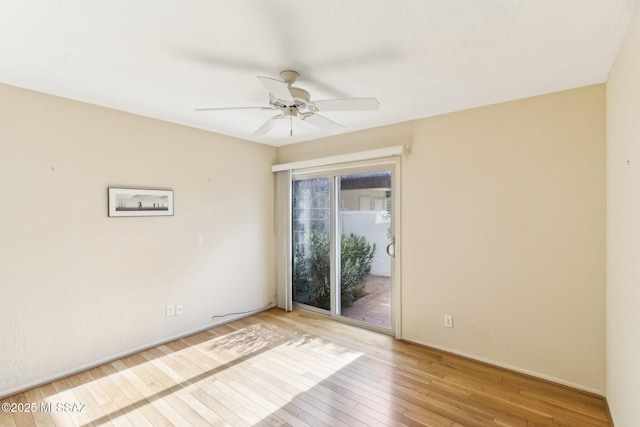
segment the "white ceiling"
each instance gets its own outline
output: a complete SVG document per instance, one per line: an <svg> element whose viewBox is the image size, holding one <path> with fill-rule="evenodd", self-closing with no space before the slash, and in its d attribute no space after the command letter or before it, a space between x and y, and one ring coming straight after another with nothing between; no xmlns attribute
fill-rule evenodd
<svg viewBox="0 0 640 427"><path fill-rule="evenodd" d="M607 81L609 72L638 0L193 0L1 0L0 5L0 82L276 146L328 136L309 124L295 120L291 138L288 123L281 123L265 136L255 137L251 133L275 113L271 111L245 110L218 112L193 112L201 107L268 106L267 91L255 76L279 77L280 70L293 69L301 73L296 85L310 91L312 100L352 97L376 97L382 105L378 111L322 113L353 131Z"/></svg>

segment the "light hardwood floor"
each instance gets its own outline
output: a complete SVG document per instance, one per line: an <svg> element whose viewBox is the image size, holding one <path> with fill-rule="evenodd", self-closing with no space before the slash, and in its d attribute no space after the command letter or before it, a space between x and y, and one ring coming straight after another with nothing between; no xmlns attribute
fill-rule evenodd
<svg viewBox="0 0 640 427"><path fill-rule="evenodd" d="M50 426L120 425L124 426L259 425L364 426L417 425L440 426L610 426L605 403L602 398L441 352L398 341L388 336L364 330L301 311L289 313L274 309L133 355L0 401L16 408L34 403L37 412L0 412L0 427L41 425ZM86 404L82 412L72 404Z"/></svg>

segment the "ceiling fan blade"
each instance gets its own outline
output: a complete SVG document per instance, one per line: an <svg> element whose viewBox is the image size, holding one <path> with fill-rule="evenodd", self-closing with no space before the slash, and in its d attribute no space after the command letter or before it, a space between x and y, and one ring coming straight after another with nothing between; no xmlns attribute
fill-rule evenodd
<svg viewBox="0 0 640 427"><path fill-rule="evenodd" d="M371 111L378 110L380 104L377 99L370 97L368 98L357 98L341 99L325 100L313 101L318 111Z"/></svg>
<svg viewBox="0 0 640 427"><path fill-rule="evenodd" d="M282 81L268 77L258 76L258 80L263 84L272 95L278 99L283 101L294 102L294 100L289 90L288 84Z"/></svg>
<svg viewBox="0 0 640 427"><path fill-rule="evenodd" d="M213 111L234 110L242 110L251 109L266 110L270 110L274 108L268 107L217 107L215 108L202 108L194 109L193 111Z"/></svg>
<svg viewBox="0 0 640 427"><path fill-rule="evenodd" d="M345 127L325 117L318 114L314 114L301 118L305 121L310 123L315 126L333 133L342 132L345 128Z"/></svg>
<svg viewBox="0 0 640 427"><path fill-rule="evenodd" d="M257 129L253 132L253 135L263 135L269 132L275 126L276 122L276 120L281 119L284 117L281 115L277 115L269 119Z"/></svg>

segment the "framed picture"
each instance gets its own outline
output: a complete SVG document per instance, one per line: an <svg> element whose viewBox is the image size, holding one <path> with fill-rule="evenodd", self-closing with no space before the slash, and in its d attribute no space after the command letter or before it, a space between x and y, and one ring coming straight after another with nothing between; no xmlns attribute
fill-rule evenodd
<svg viewBox="0 0 640 427"><path fill-rule="evenodd" d="M108 187L108 217L150 216L172 216L174 213L174 199L172 190L133 189L131 188L118 188Z"/></svg>

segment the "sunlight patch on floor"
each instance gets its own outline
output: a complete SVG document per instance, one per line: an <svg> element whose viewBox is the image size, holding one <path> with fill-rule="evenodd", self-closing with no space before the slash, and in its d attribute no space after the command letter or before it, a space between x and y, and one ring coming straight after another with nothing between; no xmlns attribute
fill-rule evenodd
<svg viewBox="0 0 640 427"><path fill-rule="evenodd" d="M360 357L362 353L352 351L340 345L303 333L285 333L275 325L254 324L227 334L187 345L180 341L156 347L106 365L105 371L108 375L88 379L84 383L76 385L61 380L55 388L58 393L43 399L55 405L67 402L87 402L85 410L81 412L60 412L51 414L56 425L81 425L119 421L128 424L134 415L146 420L139 412L144 412L145 407L153 406L174 424L188 423L184 413L192 411L213 424L222 422L233 423L233 415L251 423L257 423L275 416L285 418L292 416L281 408L303 395L302 400L295 404L304 406L305 393L314 388L314 399L338 399L330 389L323 386L322 382ZM110 386L116 386L135 401L121 406L108 392Z"/></svg>

